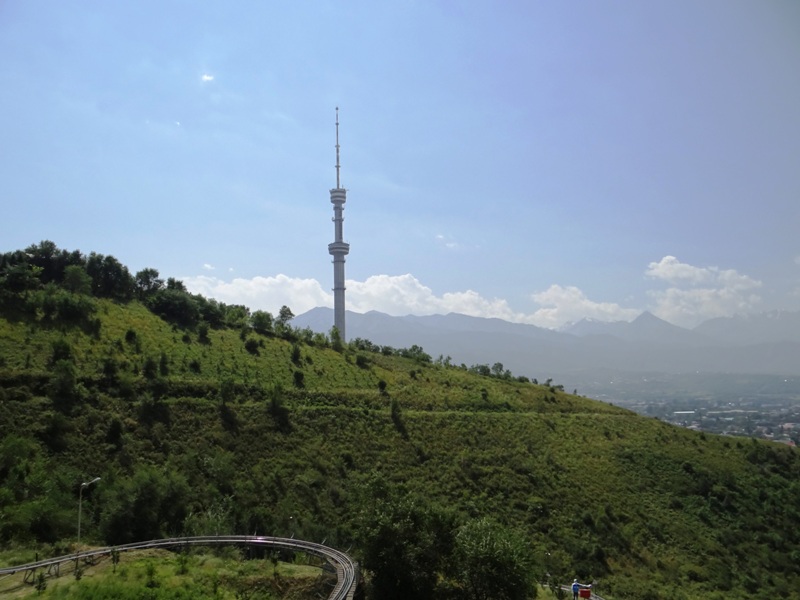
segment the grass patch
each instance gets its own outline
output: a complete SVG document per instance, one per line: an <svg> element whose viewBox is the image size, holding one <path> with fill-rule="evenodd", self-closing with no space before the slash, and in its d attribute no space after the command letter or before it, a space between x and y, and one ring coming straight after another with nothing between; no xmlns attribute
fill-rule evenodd
<svg viewBox="0 0 800 600"><path fill-rule="evenodd" d="M35 582L25 584L22 573L0 580L0 594L4 598L60 598L79 599L152 598L156 599L191 598L202 599L276 598L317 598L320 593L326 598L336 578L322 572L318 565L281 562L274 563L268 558L247 558L248 551L234 548L219 548L212 552L203 550L181 553L159 550L145 550L120 554L119 563L115 566L110 558L104 557L92 565L81 564L82 575L78 581L74 574L74 563L62 564L60 576L46 575L46 588L37 591ZM15 561L28 559L28 552L4 551L0 557L4 563L23 564Z"/></svg>

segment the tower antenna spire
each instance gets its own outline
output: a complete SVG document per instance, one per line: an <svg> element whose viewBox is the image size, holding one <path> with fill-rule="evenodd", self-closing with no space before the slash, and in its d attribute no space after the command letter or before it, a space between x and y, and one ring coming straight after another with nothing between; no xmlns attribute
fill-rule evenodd
<svg viewBox="0 0 800 600"><path fill-rule="evenodd" d="M341 188L340 183L340 155L339 134L338 105L336 108L336 188L339 189Z"/></svg>

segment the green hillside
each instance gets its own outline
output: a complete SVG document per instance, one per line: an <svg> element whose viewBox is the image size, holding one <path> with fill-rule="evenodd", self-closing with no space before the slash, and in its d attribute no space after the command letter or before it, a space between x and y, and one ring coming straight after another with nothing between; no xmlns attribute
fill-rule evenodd
<svg viewBox="0 0 800 600"><path fill-rule="evenodd" d="M380 348L360 339L344 345L336 338L292 329L289 310L274 316L189 295L179 281L161 281L153 269L132 275L112 257L66 252L46 243L0 257L0 537L3 548L34 547L53 553L68 551L75 537L79 483L100 475L101 481L83 491L82 542L110 545L168 535L221 533L291 535L343 548L373 566L376 545L396 551L392 564L410 565L417 582L431 580L432 597L461 598L459 574L448 566L453 537L486 518L530 549L529 568L537 580L571 581L573 577L598 581L597 591L608 598L752 598L799 597L800 578L800 461L794 449L751 439L718 437L684 430L603 403L565 393L557 386L539 385L497 369L455 367L427 356L421 348Z"/></svg>

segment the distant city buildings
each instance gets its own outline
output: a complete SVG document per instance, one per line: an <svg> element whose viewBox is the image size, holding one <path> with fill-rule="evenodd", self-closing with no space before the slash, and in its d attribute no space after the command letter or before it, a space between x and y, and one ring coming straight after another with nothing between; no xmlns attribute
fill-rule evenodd
<svg viewBox="0 0 800 600"><path fill-rule="evenodd" d="M656 417L667 422L693 430L725 435L760 438L782 443L795 447L800 441L800 398L791 395L781 399L771 398L707 399L701 402L682 399L668 399L658 402L647 401L620 403L620 405L645 415ZM689 403L694 404L694 409L683 408Z"/></svg>

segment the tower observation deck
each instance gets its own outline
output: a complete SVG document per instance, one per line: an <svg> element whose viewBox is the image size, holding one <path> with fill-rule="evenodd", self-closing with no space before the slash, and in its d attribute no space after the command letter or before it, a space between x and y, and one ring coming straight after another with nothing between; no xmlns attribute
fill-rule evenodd
<svg viewBox="0 0 800 600"><path fill-rule="evenodd" d="M328 245L329 254L333 257L334 273L334 324L343 342L345 338L345 257L349 252L349 244L343 241L343 212L346 199L346 190L340 186L340 156L338 107L336 107L336 188L330 190L330 200L333 205L334 215L332 219L335 226L335 236L334 241Z"/></svg>

